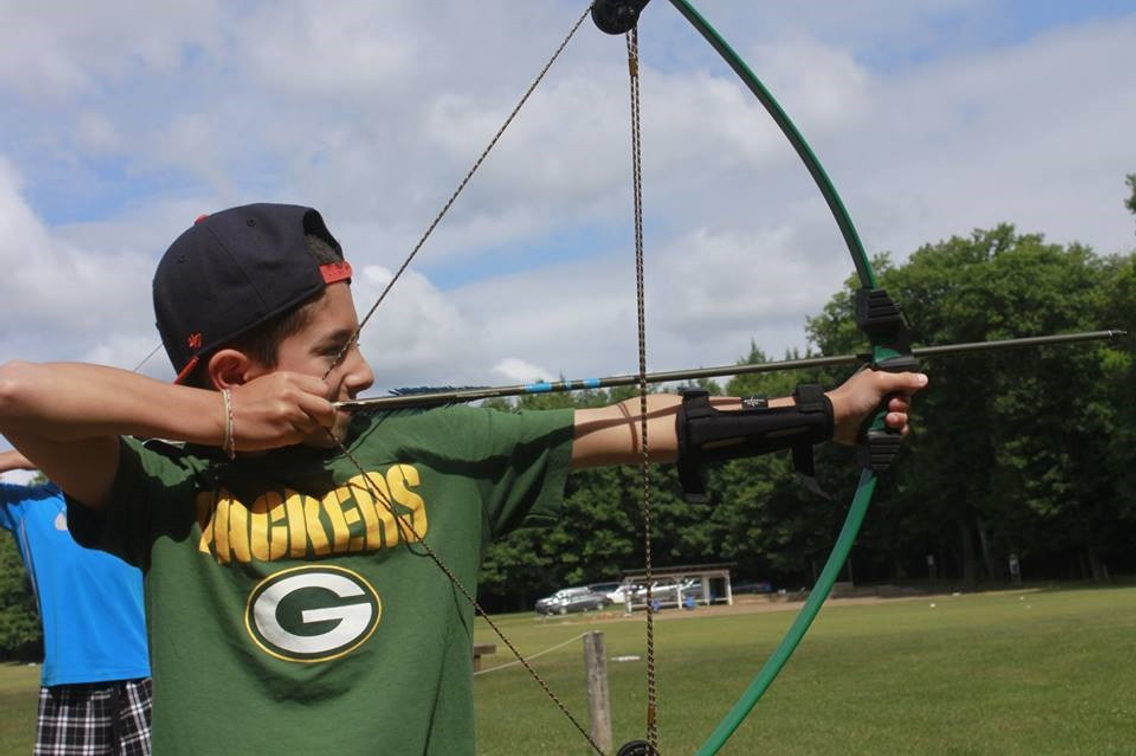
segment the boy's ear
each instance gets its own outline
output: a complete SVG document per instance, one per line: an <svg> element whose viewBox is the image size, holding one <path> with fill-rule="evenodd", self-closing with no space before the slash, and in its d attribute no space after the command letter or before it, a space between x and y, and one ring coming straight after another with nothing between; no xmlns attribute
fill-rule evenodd
<svg viewBox="0 0 1136 756"><path fill-rule="evenodd" d="M230 348L225 348L217 351L209 359L207 366L207 375L209 386L217 390L230 389L243 384L251 379L250 372L254 365L254 361L241 351Z"/></svg>

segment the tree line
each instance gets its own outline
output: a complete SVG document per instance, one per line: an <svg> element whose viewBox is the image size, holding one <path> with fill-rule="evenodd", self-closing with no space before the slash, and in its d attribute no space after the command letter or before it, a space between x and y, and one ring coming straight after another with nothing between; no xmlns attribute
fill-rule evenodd
<svg viewBox="0 0 1136 756"><path fill-rule="evenodd" d="M856 582L928 580L930 558L939 579L966 585L1007 579L1009 554L1017 555L1026 579L1105 579L1136 570L1136 368L1132 340L938 358L923 364L933 383L915 405L915 427L892 471L884 475L850 561ZM875 261L881 284L905 310L917 346L1113 328L1136 332L1136 254L1102 256L1079 244L1059 245L1004 225L921 247L899 266L883 254ZM726 463L706 470L711 501L692 505L682 500L673 466L654 467L651 493L653 562L657 566L717 562L732 562L735 582L766 581L795 590L812 583L835 538L858 478L853 451L828 444L817 448L818 481L833 500L822 499L800 485L786 452ZM639 469L627 467L572 472L562 518L555 527L523 528L488 547L479 597L493 611L531 608L534 599L564 586L611 580L643 566L642 481ZM11 538L0 538L0 658L37 658L42 642L28 583ZM813 352L785 354L786 358L868 351L853 317L853 278L806 325ZM799 382L837 386L848 374L829 369L751 375L704 385L714 394L784 396ZM633 396L633 389L528 397L508 405L529 409L597 406ZM753 343L739 364L770 361ZM1136 174L1127 178L1133 196L1125 204L1136 214Z"/></svg>
<svg viewBox="0 0 1136 756"><path fill-rule="evenodd" d="M914 429L893 469L884 475L849 563L854 581L930 581L968 585L1009 579L1009 555L1015 555L1025 579L1103 579L1136 570L1136 379L1131 338L1122 340L934 358L923 362L932 386L916 399ZM883 254L875 261L881 284L905 310L917 347L1109 328L1136 331L1136 259L1133 254L1101 256L1082 244L1059 245L1004 225L921 247L899 266ZM817 449L818 480L832 501L811 494L797 480L787 452L727 463L708 471L711 503L694 506L682 501L673 470L656 468L651 494L653 563L657 566L718 562L733 562L735 582L764 581L794 589L811 584L835 540L858 476L853 450L826 445ZM482 600L499 610L529 608L536 597L565 586L614 579L643 565L640 471L634 468L578 471L570 476L565 513L557 527L522 529L490 547L482 576ZM815 352L785 354L785 358L869 351L854 319L853 278L806 325ZM828 369L748 375L709 390L730 395L787 396L798 382L837 386L848 373ZM627 392L596 392L572 397L538 397L520 402L522 407L587 406L626 398ZM753 344L740 364L770 361L762 350ZM1136 176L1127 178L1134 197L1126 203L1136 214Z"/></svg>

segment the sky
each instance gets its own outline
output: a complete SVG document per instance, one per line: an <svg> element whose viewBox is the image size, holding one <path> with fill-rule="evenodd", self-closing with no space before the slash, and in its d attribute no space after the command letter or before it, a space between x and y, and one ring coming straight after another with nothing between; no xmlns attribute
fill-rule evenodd
<svg viewBox="0 0 1136 756"><path fill-rule="evenodd" d="M92 361L132 369L159 345L150 298L151 273L168 244L200 214L251 202L287 202L318 207L357 271L353 287L359 310L367 310L586 6L581 0L336 0L107 2L0 0L0 359ZM1061 243L1079 241L1106 255L1136 247L1123 177L1135 171L1136 102L1130 74L1136 3L1099 0L815 0L809 3L703 0L696 5L766 83L810 143L841 193L867 249L903 259L921 245L1006 222ZM637 370L627 48L586 21L361 336L376 373L375 394L399 386L495 384L619 374ZM733 363L755 344L772 357L809 348L804 327L853 272L838 231L809 176L756 101L670 4L659 0L646 7L640 25L648 368L666 370ZM165 381L173 375L160 349L140 370Z"/></svg>

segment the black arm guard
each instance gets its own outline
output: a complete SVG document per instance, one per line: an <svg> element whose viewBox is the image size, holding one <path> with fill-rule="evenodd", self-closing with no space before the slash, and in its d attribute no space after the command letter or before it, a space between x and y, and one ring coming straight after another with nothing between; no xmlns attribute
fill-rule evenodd
<svg viewBox="0 0 1136 756"><path fill-rule="evenodd" d="M819 385L800 385L794 393L797 403L791 407L770 408L760 401L743 401L743 410L719 411L710 406L708 391L700 389L689 389L682 392L683 401L675 419L678 439L678 472L685 499L693 504L709 500L699 471L702 464L754 456L772 451L793 448L794 466L804 475L812 477L813 471L812 445L833 438L833 411L831 403Z"/></svg>

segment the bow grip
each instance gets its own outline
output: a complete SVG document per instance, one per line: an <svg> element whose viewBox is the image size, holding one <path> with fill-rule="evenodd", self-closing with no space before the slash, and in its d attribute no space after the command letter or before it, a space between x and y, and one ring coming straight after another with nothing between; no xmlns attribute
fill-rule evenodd
<svg viewBox="0 0 1136 756"><path fill-rule="evenodd" d="M884 398L879 410L862 427L859 442L857 446L857 460L863 468L876 472L886 471L891 465L899 451L903 436L897 431L888 427L885 421L888 404L892 398L900 394L890 394ZM874 370L884 370L888 372L906 372L918 370L918 361L911 355L902 355L871 364L870 368Z"/></svg>
<svg viewBox="0 0 1136 756"><path fill-rule="evenodd" d="M898 373L918 370L918 361L911 353L909 330L901 310L883 288L862 288L856 292L856 318L859 326L878 347L877 352L888 356L877 357L868 365L872 369ZM885 420L889 402L896 394L885 396L878 412L862 427L857 452L858 461L861 466L874 472L881 472L888 469L898 453L902 440L900 433L887 427Z"/></svg>

